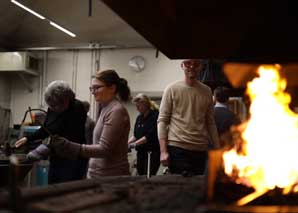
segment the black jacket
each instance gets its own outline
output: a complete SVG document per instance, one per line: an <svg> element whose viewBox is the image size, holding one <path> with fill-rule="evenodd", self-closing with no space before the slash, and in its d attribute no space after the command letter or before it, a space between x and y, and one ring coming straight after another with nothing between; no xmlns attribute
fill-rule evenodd
<svg viewBox="0 0 298 213"><path fill-rule="evenodd" d="M54 135L58 135L76 143L85 144L85 125L87 114L81 101L75 99L73 102L71 102L67 110L61 113L53 112L50 108L48 110L44 126L48 129L50 133ZM56 183L68 181L79 180L83 178L86 173L88 159L68 160L55 155L54 150L51 150L50 162L49 179L49 183ZM28 137L29 142L40 139L44 139L49 136L48 132L41 127L36 133Z"/></svg>
<svg viewBox="0 0 298 213"><path fill-rule="evenodd" d="M230 127L233 125L239 124L240 122L239 118L231 111L228 109L224 107L215 107L214 110L215 120L219 136L228 131L229 131Z"/></svg>
<svg viewBox="0 0 298 213"><path fill-rule="evenodd" d="M134 135L136 139L141 139L144 135L148 141L144 144L138 145L135 150L142 152L153 151L158 151L159 153L159 142L157 134L157 121L159 112L156 110L150 110L149 114L145 117L141 114L137 117L134 128Z"/></svg>

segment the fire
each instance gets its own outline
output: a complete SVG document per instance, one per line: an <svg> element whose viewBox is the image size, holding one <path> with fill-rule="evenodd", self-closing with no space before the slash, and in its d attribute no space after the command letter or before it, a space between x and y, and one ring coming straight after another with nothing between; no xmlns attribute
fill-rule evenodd
<svg viewBox="0 0 298 213"><path fill-rule="evenodd" d="M285 93L286 84L286 80L280 77L279 73L280 67L277 65L273 66L261 66L258 70L259 77L248 83L247 92L251 100L250 113L250 118L247 123L241 125L244 130L241 133L242 140L241 149L239 152L239 145L228 151L224 152L223 156L225 173L235 178L236 182L253 187L257 193L261 194L276 187L283 188L283 193L288 193L297 189L298 173L298 115L290 110L289 105L291 98L289 94Z"/></svg>

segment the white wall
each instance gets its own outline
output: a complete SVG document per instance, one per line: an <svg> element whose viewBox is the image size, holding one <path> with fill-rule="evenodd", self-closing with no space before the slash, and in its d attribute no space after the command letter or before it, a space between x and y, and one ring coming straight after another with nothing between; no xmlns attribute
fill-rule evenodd
<svg viewBox="0 0 298 213"><path fill-rule="evenodd" d="M20 78L15 77L11 86L11 104L13 123L20 123L23 117L24 112L30 105L32 108L41 107L45 107L42 95L44 89L48 83L54 80L65 80L70 84L76 93L78 98L82 100L87 100L91 102L91 117L95 116L94 107L95 109L95 103L89 92L88 87L90 86L91 76L98 69L115 69L120 76L127 79L132 92L144 92L160 94L169 83L183 78L183 73L180 68L180 60L170 60L160 52L158 58L155 58L156 50L151 48L141 49L132 49L96 50L65 50L47 51L37 52L43 62L40 67L40 73L39 77L27 77L33 90L30 93ZM146 68L141 72L136 72L131 70L128 65L129 58L138 55L143 56L146 61ZM132 126L136 115L136 109L129 103L127 107L131 116Z"/></svg>
<svg viewBox="0 0 298 213"><path fill-rule="evenodd" d="M147 48L149 49L133 49L111 50L106 50L101 53L101 69L114 68L120 75L128 80L130 87L132 91L147 91L151 92L156 91L163 91L163 90L167 84L183 77L183 73L180 68L180 60L169 60L167 57L160 53L158 58L154 57L156 52L154 49ZM137 55L144 56L146 63L146 68L141 72L136 72L131 70L128 66L128 62L130 58Z"/></svg>

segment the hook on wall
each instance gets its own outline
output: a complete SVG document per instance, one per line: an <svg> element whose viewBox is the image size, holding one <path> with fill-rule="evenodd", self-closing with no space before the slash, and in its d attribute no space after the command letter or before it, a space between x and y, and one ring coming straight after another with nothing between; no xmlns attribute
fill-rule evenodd
<svg viewBox="0 0 298 213"><path fill-rule="evenodd" d="M89 5L88 12L88 16L91 17L92 15L92 0L89 0Z"/></svg>

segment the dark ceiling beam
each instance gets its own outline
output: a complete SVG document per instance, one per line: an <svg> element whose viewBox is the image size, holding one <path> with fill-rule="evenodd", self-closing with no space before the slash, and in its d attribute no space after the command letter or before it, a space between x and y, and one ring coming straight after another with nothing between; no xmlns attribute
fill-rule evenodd
<svg viewBox="0 0 298 213"><path fill-rule="evenodd" d="M175 49L173 42L175 41L174 28L176 19L174 2L170 0L165 0L161 1L157 0L144 1L136 0L127 0L123 1L115 0L103 0L103 2L122 18L125 21L154 46L166 55L170 55Z"/></svg>
<svg viewBox="0 0 298 213"><path fill-rule="evenodd" d="M142 2L135 0L117 1L119 0L103 0L105 3L153 45L170 58L174 59L183 58L220 58L227 59L231 61L272 63L293 62L298 61L298 17L295 1L287 0L280 1L268 0L256 0L246 1L232 0L228 1L216 0L201 1L197 0L192 1L170 0L156 1L158 0L143 0Z"/></svg>

